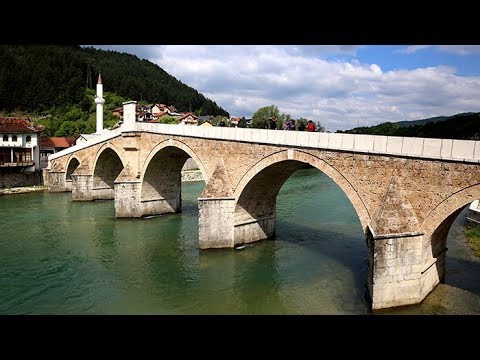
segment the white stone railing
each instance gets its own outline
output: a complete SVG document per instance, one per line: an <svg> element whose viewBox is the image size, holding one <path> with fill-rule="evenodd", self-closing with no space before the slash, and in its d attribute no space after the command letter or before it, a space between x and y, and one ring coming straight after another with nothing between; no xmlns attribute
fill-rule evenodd
<svg viewBox="0 0 480 360"><path fill-rule="evenodd" d="M202 138L287 146L325 149L409 157L449 160L455 161L472 162L476 163L480 162L480 141L448 139L439 139L372 135L366 135L297 131L220 127L211 127L149 123L136 122L134 128L124 129L123 126L108 133L99 135L87 141L56 153L49 156L49 160L60 157L119 136L123 132L144 132Z"/></svg>
<svg viewBox="0 0 480 360"><path fill-rule="evenodd" d="M355 152L423 158L473 162L478 163L480 159L480 141L448 139L441 139L368 135L279 130L254 129L248 128L212 127L143 123L137 123L136 131L141 131L173 135L246 142L289 146L339 150Z"/></svg>

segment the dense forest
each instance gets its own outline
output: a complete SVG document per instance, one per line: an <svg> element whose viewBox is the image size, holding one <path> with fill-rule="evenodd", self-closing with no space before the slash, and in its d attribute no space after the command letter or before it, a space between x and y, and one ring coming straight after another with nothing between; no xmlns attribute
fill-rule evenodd
<svg viewBox="0 0 480 360"><path fill-rule="evenodd" d="M411 122L415 125L408 126L408 122L404 121L396 123L386 122L375 126L367 127L358 127L350 130L340 131L336 131L339 133L364 134L379 135L412 137L437 138L476 140L480 139L480 112L470 112L468 113L462 113L447 117L440 117Z"/></svg>
<svg viewBox="0 0 480 360"><path fill-rule="evenodd" d="M175 106L179 112L193 111L198 115L216 115L229 116L228 112L195 90L175 78L153 63L130 54L73 46L37 45L0 45L0 112L6 115L26 114L46 117L42 124L49 126L51 136L76 136L78 131L94 129L94 119L91 115L95 110L92 91L95 87L99 71L102 75L106 100L105 107L106 125L114 121L107 112L127 100L135 100L141 103L162 103ZM67 124L60 130L63 121L82 121L87 123Z"/></svg>

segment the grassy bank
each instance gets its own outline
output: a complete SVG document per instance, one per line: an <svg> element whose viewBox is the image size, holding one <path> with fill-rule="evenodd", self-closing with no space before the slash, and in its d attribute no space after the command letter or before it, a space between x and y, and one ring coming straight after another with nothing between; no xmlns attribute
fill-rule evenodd
<svg viewBox="0 0 480 360"><path fill-rule="evenodd" d="M470 227L466 227L465 231L466 237L467 235L467 240L469 244L474 251L475 255L480 258L480 225Z"/></svg>

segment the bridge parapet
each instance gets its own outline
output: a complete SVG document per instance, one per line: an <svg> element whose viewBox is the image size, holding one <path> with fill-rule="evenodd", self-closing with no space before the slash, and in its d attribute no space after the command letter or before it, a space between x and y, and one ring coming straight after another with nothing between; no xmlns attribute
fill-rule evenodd
<svg viewBox="0 0 480 360"><path fill-rule="evenodd" d="M124 131L120 126L120 128L99 134L95 134L94 136L87 141L81 143L55 153L48 156L48 161L53 160L61 157L67 155L74 153L78 151L92 146L112 139L121 135Z"/></svg>
<svg viewBox="0 0 480 360"><path fill-rule="evenodd" d="M49 156L49 161L114 138L125 132L145 132L161 134L255 143L337 150L362 153L381 154L393 156L409 157L480 163L480 142L471 140L420 138L354 134L309 132L242 128L214 127L205 127L137 122L134 129L121 127L112 131L100 134L85 142L66 149Z"/></svg>
<svg viewBox="0 0 480 360"><path fill-rule="evenodd" d="M137 123L134 131L203 138L235 141L312 148L338 150L363 153L381 154L395 156L435 159L479 163L480 159L480 141L467 140L420 138L373 135L290 131L243 128L213 127L202 127L148 123Z"/></svg>

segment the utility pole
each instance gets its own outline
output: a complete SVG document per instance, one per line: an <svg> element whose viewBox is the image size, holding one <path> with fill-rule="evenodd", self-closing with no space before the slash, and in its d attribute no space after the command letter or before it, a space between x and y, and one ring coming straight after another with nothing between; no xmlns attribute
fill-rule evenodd
<svg viewBox="0 0 480 360"><path fill-rule="evenodd" d="M92 80L91 67L93 60L94 59L87 59L87 67L86 84L86 88L92 88Z"/></svg>

